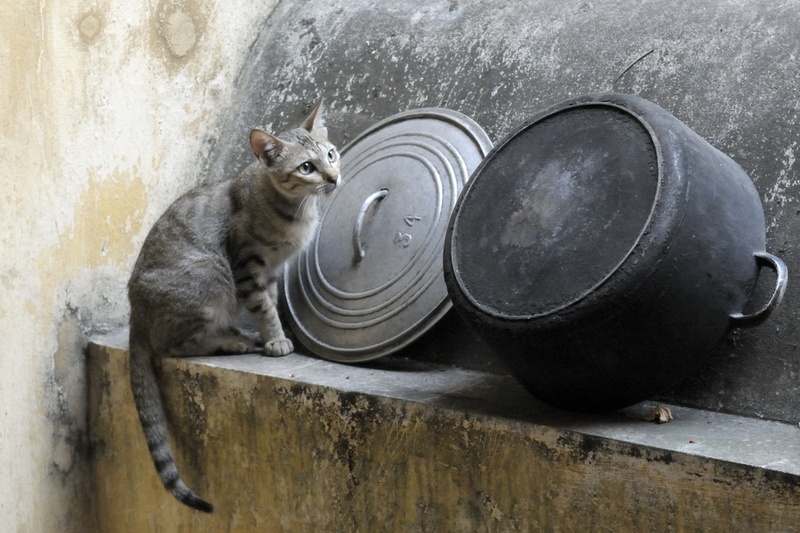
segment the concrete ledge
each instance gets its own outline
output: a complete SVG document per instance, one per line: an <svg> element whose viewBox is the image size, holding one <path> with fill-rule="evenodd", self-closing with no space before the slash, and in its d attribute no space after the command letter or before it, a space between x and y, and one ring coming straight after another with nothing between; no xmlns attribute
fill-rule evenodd
<svg viewBox="0 0 800 533"><path fill-rule="evenodd" d="M98 522L103 532L192 531L352 531L463 532L518 531L795 531L800 523L800 430L798 426L671 406L675 420L662 426L642 421L649 403L608 415L579 415L553 410L535 401L509 376L391 357L370 366L345 366L295 354L275 360L257 355L168 360L162 378L170 393L166 399L179 466L188 485L215 504L216 514L205 515L181 506L163 491L153 470L137 420L127 379L128 356L124 334L95 338L90 345L90 409Z"/></svg>

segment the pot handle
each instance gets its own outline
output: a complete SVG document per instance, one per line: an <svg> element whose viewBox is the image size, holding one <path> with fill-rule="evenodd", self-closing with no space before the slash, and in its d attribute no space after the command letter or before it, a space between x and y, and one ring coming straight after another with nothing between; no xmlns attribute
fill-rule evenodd
<svg viewBox="0 0 800 533"><path fill-rule="evenodd" d="M772 269L776 273L775 288L769 300L762 309L753 313L745 315L741 313L733 313L730 317L732 327L744 328L757 326L763 323L780 304L784 296L788 281L788 270L784 262L779 258L766 252L756 252L754 255L757 263L761 266L766 266Z"/></svg>
<svg viewBox="0 0 800 533"><path fill-rule="evenodd" d="M353 230L352 241L354 253L354 262L360 262L365 256L365 251L361 243L361 234L365 217L369 209L373 204L382 200L388 194L388 189L383 188L377 191L365 199L357 215Z"/></svg>

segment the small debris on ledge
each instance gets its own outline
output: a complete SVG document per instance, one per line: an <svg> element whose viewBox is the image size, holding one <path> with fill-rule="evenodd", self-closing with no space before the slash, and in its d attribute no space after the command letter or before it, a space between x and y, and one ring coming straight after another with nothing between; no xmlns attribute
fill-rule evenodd
<svg viewBox="0 0 800 533"><path fill-rule="evenodd" d="M654 422L659 424L666 423L674 419L670 409L664 406L656 405L652 409L643 419L647 421Z"/></svg>

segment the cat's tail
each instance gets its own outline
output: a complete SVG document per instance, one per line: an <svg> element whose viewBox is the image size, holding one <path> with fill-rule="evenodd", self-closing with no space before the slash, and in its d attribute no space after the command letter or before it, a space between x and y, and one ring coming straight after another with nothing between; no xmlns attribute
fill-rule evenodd
<svg viewBox="0 0 800 533"><path fill-rule="evenodd" d="M130 376L132 390L140 421L155 468L164 486L177 500L194 509L209 513L213 512L213 506L199 497L185 485L179 474L170 445L167 440L166 419L163 405L154 374L151 348L137 341L131 334L130 350Z"/></svg>

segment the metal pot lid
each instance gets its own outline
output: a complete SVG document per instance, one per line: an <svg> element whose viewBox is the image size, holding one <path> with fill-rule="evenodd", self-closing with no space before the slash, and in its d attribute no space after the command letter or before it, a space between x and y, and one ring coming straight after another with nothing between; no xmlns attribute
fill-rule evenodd
<svg viewBox="0 0 800 533"><path fill-rule="evenodd" d="M341 161L342 181L334 192L320 199L321 220L316 235L307 249L284 269L284 292L289 324L302 343L317 355L339 362L360 362L375 359L404 347L432 327L451 307L443 277L441 256L449 217L463 187L472 172L491 148L491 142L480 126L471 119L453 110L427 108L397 114L368 129L342 150Z"/></svg>
<svg viewBox="0 0 800 533"><path fill-rule="evenodd" d="M458 206L449 243L454 278L467 298L486 313L503 318L527 319L557 312L584 298L607 280L631 254L648 226L659 191L659 161L657 144L645 123L628 111L616 105L597 103L569 107L525 124L498 144L476 171Z"/></svg>

